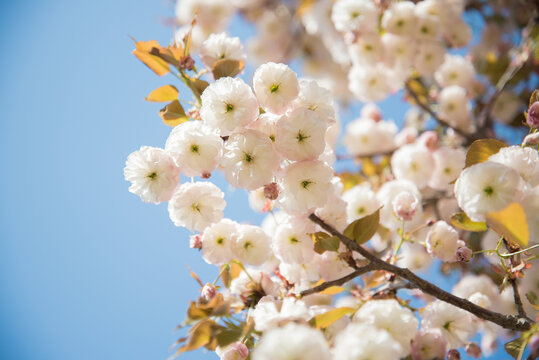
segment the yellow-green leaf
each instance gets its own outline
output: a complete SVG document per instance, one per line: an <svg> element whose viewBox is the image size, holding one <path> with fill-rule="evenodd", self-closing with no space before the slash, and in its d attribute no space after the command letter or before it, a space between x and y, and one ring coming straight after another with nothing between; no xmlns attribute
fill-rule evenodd
<svg viewBox="0 0 539 360"><path fill-rule="evenodd" d="M178 349L174 356L178 356L184 352L189 351L195 350L203 346L210 344L215 337L216 332L220 327L215 321L208 319L204 319L192 326L189 332L189 338L186 344Z"/></svg>
<svg viewBox="0 0 539 360"><path fill-rule="evenodd" d="M344 235L356 241L360 245L366 242L373 237L378 229L380 220L379 208L376 212L365 217L356 220L347 226L347 227L344 231Z"/></svg>
<svg viewBox="0 0 539 360"><path fill-rule="evenodd" d="M159 111L159 116L163 119L164 123L170 126L174 127L184 122L189 120L183 108L178 100L174 100Z"/></svg>
<svg viewBox="0 0 539 360"><path fill-rule="evenodd" d="M242 335L242 328L239 328L235 329L224 329L218 332L216 338L217 336L217 342L219 346L223 348L232 343L239 340Z"/></svg>
<svg viewBox="0 0 539 360"><path fill-rule="evenodd" d="M515 245L522 247L528 246L529 236L529 230L525 212L522 206L518 203L512 203L502 210L500 211L488 213L486 217L487 223L498 235L503 236L506 240Z"/></svg>
<svg viewBox="0 0 539 360"><path fill-rule="evenodd" d="M465 230L475 232L482 232L487 230L487 224L484 222L474 222L468 217L466 213L462 212L458 212L451 217L451 224L456 227Z"/></svg>
<svg viewBox="0 0 539 360"><path fill-rule="evenodd" d="M481 139L473 142L467 152L466 157L466 167L468 167L478 163L486 162L490 156L495 154L502 148L507 146L506 144L498 140L492 139Z"/></svg>
<svg viewBox="0 0 539 360"><path fill-rule="evenodd" d="M535 89L532 94L529 101L529 107L531 107L535 101L536 102L539 101L539 90ZM539 45L537 48L539 49Z"/></svg>
<svg viewBox="0 0 539 360"><path fill-rule="evenodd" d="M348 314L352 313L356 311L356 309L349 307L340 307L342 308L337 308L329 311L325 313L317 315L309 321L318 329L326 328L338 320L342 317Z"/></svg>
<svg viewBox="0 0 539 360"><path fill-rule="evenodd" d="M317 232L311 235L314 242L314 249L318 254L322 254L326 251L337 251L339 247L340 240L336 237L323 232Z"/></svg>
<svg viewBox="0 0 539 360"><path fill-rule="evenodd" d="M132 53L143 62L147 66L158 75L162 76L168 73L170 70L169 64L166 61L159 57L151 54L152 50L161 48L157 41L153 40L149 41L141 41L137 42L133 39L135 42L136 49Z"/></svg>
<svg viewBox="0 0 539 360"><path fill-rule="evenodd" d="M505 344L504 348L505 348L506 352L510 355L515 359L517 359L520 353L522 346L524 346L525 341L521 338L517 338Z"/></svg>
<svg viewBox="0 0 539 360"><path fill-rule="evenodd" d="M319 293L319 294L326 295L335 295L340 293L346 289L344 287L336 286L332 286L320 292Z"/></svg>
<svg viewBox="0 0 539 360"><path fill-rule="evenodd" d="M178 97L179 93L176 87L172 85L166 85L158 88L152 91L144 100L151 102L166 102L176 100Z"/></svg>
<svg viewBox="0 0 539 360"><path fill-rule="evenodd" d="M224 77L233 77L240 73L244 68L244 63L239 60L227 59L223 59L218 61L213 65L212 70L213 75L215 80Z"/></svg>

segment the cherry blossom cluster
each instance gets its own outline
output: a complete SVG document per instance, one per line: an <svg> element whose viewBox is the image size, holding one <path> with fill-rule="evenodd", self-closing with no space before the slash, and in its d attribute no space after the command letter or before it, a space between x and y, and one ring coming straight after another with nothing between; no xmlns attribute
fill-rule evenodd
<svg viewBox="0 0 539 360"><path fill-rule="evenodd" d="M429 1L320 0L298 8L295 14L279 0L189 0L177 2L176 13L180 26L174 40L187 39L191 47L183 58L194 64L177 67L186 83L210 73L214 74L193 103L184 120L172 129L162 148L144 146L128 156L124 172L130 191L149 203L167 203L171 222L192 232L190 247L199 250L205 262L218 267L222 285L206 283L188 313L188 324L200 319L190 336L193 340L203 326L209 326L207 346L223 360L308 359L415 359L457 358L459 349L476 358L493 352L509 331L463 306L452 305L443 297L429 297L417 284L402 282L386 269L370 267L372 263L335 234L350 238L386 264L413 271L425 271L439 264L444 272L459 269L463 275L450 292L462 301L495 313L518 316L527 321L537 316L537 303L520 299L519 293L534 294L538 289L538 271L529 271L539 240L539 157L538 153L539 101L532 102L525 116L529 132L520 146L507 146L501 142L477 143L473 133L482 126L471 104L486 91L471 58L452 54L448 50L469 44L472 30L462 19L464 0ZM225 193L211 181L214 172L222 172L229 186L247 191L251 209L266 215L261 224L241 223L224 217ZM353 98L365 102L357 118L347 123L341 138L348 157L356 161L357 172L348 177L335 171L341 126L336 101ZM406 112L401 130L373 103L406 86L416 106ZM510 92L500 89L484 107L505 123L521 108ZM256 23L257 35L244 48L239 38L227 36L226 27L236 12ZM493 221L493 216L513 206L521 213L527 236L524 243L514 242L512 226ZM299 42L304 52L303 70L309 77L301 78L285 62L295 57L295 47ZM368 238L358 242L353 225L376 218L375 231ZM236 76L247 60L259 64L250 83ZM229 60L239 70L228 76L216 76L215 67ZM236 331L245 328L231 341L223 341L217 334ZM421 85L422 95L409 88L412 77ZM486 273L479 275L466 267L471 262ZM539 339L530 332L528 341L538 349ZM439 122L437 129L427 126L427 116ZM195 53L204 69L198 72L194 66ZM409 289L407 297L396 296L400 289ZM361 281L338 287L361 275ZM328 290L316 287L335 282ZM414 309L410 297L422 305ZM478 59L486 50L475 50ZM193 350L188 343L181 351Z"/></svg>

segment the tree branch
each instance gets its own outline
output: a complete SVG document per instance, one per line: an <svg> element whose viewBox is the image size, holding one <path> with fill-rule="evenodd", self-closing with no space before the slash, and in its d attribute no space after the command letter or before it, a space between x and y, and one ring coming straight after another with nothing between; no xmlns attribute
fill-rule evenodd
<svg viewBox="0 0 539 360"><path fill-rule="evenodd" d="M417 94L410 86L408 82L405 82L405 88L409 95L413 98L417 105L430 115L437 122L442 125L453 129L457 133L461 136L465 138L470 144L474 140L476 140L474 134L468 134L461 130L452 126L447 122L439 117L431 108L429 105L420 100Z"/></svg>
<svg viewBox="0 0 539 360"><path fill-rule="evenodd" d="M530 329L533 322L528 319L517 316L500 314L479 306L467 300L454 295L445 291L433 284L419 277L409 270L393 265L378 258L351 239L345 236L330 225L314 214L310 214L309 219L323 228L324 230L337 237L350 249L360 254L370 261L373 269L388 271L408 281L425 293L435 297L440 300L467 311L482 319L495 323L504 328L517 331L525 331Z"/></svg>
<svg viewBox="0 0 539 360"><path fill-rule="evenodd" d="M324 291L324 290L333 286L339 286L344 284L349 281L370 271L374 270L374 266L370 262L369 264L361 267L349 274L341 278L334 280L325 282L321 284L310 289L304 290L299 294L303 297L312 294Z"/></svg>

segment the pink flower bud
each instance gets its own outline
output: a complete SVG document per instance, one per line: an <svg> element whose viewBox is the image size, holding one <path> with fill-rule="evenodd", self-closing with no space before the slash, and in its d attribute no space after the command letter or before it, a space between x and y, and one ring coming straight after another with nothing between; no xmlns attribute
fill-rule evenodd
<svg viewBox="0 0 539 360"><path fill-rule="evenodd" d="M414 143L417 138L417 130L413 128L409 127L405 127L397 134L395 138L395 142L398 147L405 146L403 145Z"/></svg>
<svg viewBox="0 0 539 360"><path fill-rule="evenodd" d="M467 262L471 260L472 256L472 251L470 248L466 247L462 247L458 249L456 255L456 260L460 262Z"/></svg>
<svg viewBox="0 0 539 360"><path fill-rule="evenodd" d="M539 358L539 335L537 332L530 340L529 345L530 353L529 358L535 359L533 358Z"/></svg>
<svg viewBox="0 0 539 360"><path fill-rule="evenodd" d="M197 249L201 250L200 249L202 248L202 244L201 235L199 234L195 234L190 237L190 248Z"/></svg>
<svg viewBox="0 0 539 360"><path fill-rule="evenodd" d="M197 108L193 107L194 108L189 109L186 113L187 116L193 119L197 120L201 120L201 118L199 110Z"/></svg>
<svg viewBox="0 0 539 360"><path fill-rule="evenodd" d="M185 69L189 70L193 70L195 62L191 56L189 55L182 57L179 62L179 68L185 70Z"/></svg>
<svg viewBox="0 0 539 360"><path fill-rule="evenodd" d="M266 199L273 200L277 199L277 198L279 194L279 188L277 184L278 183L273 182L264 186L264 196Z"/></svg>
<svg viewBox="0 0 539 360"><path fill-rule="evenodd" d="M437 133L433 131L425 131L419 138L419 142L424 146L430 151L432 152L438 149L440 145L440 141L439 137Z"/></svg>
<svg viewBox="0 0 539 360"><path fill-rule="evenodd" d="M447 360L460 360L461 358L459 351L456 349L450 349L447 355Z"/></svg>
<svg viewBox="0 0 539 360"><path fill-rule="evenodd" d="M481 348L475 343L468 343L465 348L467 355L477 359L481 357L482 351L481 353Z"/></svg>
<svg viewBox="0 0 539 360"><path fill-rule="evenodd" d="M539 132L531 134L530 134L525 137L523 143L526 146L531 146L538 145L539 143Z"/></svg>
<svg viewBox="0 0 539 360"><path fill-rule="evenodd" d="M368 103L362 107L360 114L362 118L369 118L375 121L376 122L378 122L382 120L382 115L380 110L376 104L372 103Z"/></svg>
<svg viewBox="0 0 539 360"><path fill-rule="evenodd" d="M528 125L532 128L539 128L539 101L535 101L530 107L528 111L527 122Z"/></svg>
<svg viewBox="0 0 539 360"><path fill-rule="evenodd" d="M209 301L217 294L217 290L216 289L212 284L206 283L202 289L201 292L201 299L202 297L205 301Z"/></svg>
<svg viewBox="0 0 539 360"><path fill-rule="evenodd" d="M415 214L419 203L418 199L412 194L406 191L403 191L397 195L394 199L392 203L394 212L396 216L405 221L410 221Z"/></svg>
<svg viewBox="0 0 539 360"><path fill-rule="evenodd" d="M249 354L249 350L246 345L241 342L235 342L223 349L217 347L216 351L221 360L245 360Z"/></svg>

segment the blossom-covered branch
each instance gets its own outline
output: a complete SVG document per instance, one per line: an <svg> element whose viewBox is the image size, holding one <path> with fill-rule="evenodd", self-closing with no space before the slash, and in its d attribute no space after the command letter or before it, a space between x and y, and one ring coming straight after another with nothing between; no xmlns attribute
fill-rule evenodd
<svg viewBox="0 0 539 360"><path fill-rule="evenodd" d="M371 266L371 270L382 270L390 272L412 283L423 292L443 301L467 311L482 319L490 321L507 329L518 331L528 331L533 323L527 318L518 316L500 314L481 307L467 300L449 293L416 275L408 269L398 267L378 258L359 245L353 240L345 236L330 225L326 223L315 214L311 214L309 218L331 234L338 237L348 248L359 253L371 262L368 266Z"/></svg>

